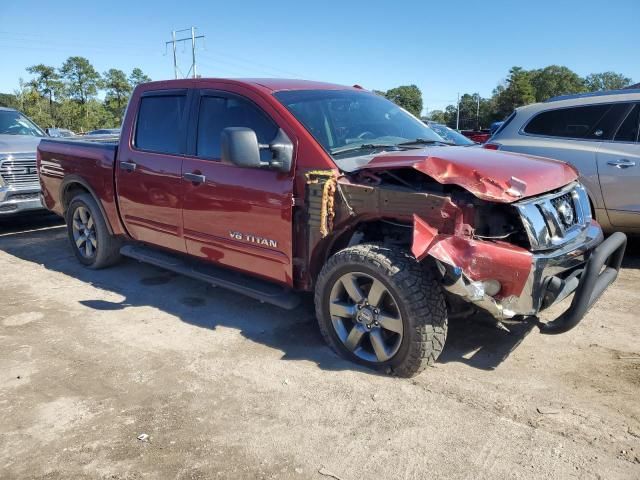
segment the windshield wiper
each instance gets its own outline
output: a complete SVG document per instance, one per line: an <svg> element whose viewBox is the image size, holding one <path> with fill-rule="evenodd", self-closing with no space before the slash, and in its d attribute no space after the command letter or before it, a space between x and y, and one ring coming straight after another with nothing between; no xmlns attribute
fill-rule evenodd
<svg viewBox="0 0 640 480"><path fill-rule="evenodd" d="M454 143L443 141L445 140L432 140L420 138L415 139L410 141L404 142L397 144L397 146L402 147L402 146L421 145L443 144L448 145L454 145Z"/></svg>
<svg viewBox="0 0 640 480"><path fill-rule="evenodd" d="M333 149L330 152L332 155L361 150L369 150L383 148L391 148L396 149L399 147L395 144L377 144L367 143L369 144L351 145L347 145Z"/></svg>

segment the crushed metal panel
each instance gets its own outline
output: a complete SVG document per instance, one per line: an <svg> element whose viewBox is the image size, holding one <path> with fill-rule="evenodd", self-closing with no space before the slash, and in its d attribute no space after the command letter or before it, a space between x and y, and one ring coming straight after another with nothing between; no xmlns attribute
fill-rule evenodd
<svg viewBox="0 0 640 480"><path fill-rule="evenodd" d="M419 261L429 255L449 265L459 267L468 278L475 281L490 279L498 280L502 286L499 297L519 296L523 291L533 265L533 256L528 250L500 241L486 241L449 234L441 234L424 220L415 215L414 220L414 234L412 252Z"/></svg>

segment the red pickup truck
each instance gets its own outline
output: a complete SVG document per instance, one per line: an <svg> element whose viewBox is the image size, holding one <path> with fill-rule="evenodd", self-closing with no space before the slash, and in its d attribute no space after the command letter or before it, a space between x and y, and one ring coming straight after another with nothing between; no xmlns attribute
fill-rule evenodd
<svg viewBox="0 0 640 480"><path fill-rule="evenodd" d="M45 206L66 218L70 242L79 261L91 269L111 265L122 255L188 275L285 308L294 308L301 292L314 292L317 317L322 335L336 352L354 361L403 376L415 375L439 356L446 340L448 316L474 308L489 312L497 321L534 315L574 293L571 304L560 318L539 326L544 333L559 333L573 327L617 276L627 239L619 232L606 239L592 215L588 196L573 168L561 162L515 154L450 146L420 121L386 99L360 88L296 80L260 80L192 79L146 83L137 87L131 97L118 143L45 139L39 145L37 162Z"/></svg>

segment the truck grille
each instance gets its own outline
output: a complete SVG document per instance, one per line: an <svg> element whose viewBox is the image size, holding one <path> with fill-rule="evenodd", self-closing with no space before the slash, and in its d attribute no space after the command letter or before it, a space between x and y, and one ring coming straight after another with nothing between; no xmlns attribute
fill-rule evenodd
<svg viewBox="0 0 640 480"><path fill-rule="evenodd" d="M578 183L574 183L557 192L519 202L515 204L519 211L530 241L532 250L544 250L558 247L572 240L584 230L592 220L591 210L587 193L583 186Z"/></svg>
<svg viewBox="0 0 640 480"><path fill-rule="evenodd" d="M24 153L22 154L11 154L6 158L0 161L0 175L4 183L12 187L39 187L39 182L36 163L35 153Z"/></svg>

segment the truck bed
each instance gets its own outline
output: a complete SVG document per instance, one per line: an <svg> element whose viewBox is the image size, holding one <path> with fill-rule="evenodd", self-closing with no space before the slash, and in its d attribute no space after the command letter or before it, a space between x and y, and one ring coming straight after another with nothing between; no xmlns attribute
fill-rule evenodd
<svg viewBox="0 0 640 480"><path fill-rule="evenodd" d="M116 160L118 145L118 137L89 139L43 139L38 146L37 162L42 188L43 201L47 208L63 216L66 205L65 191L73 184L77 189L80 185L86 190L92 193L109 219L117 218L114 184L114 165Z"/></svg>

